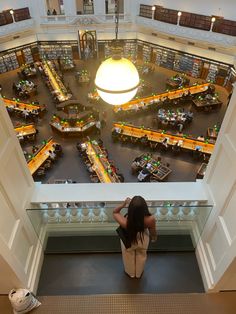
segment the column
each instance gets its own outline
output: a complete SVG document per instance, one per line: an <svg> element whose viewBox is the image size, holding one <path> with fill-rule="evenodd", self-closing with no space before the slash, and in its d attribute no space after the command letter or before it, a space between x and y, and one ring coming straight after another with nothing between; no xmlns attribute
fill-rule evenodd
<svg viewBox="0 0 236 314"><path fill-rule="evenodd" d="M35 291L37 283L39 272L43 257L42 250L25 210L34 188L34 183L29 171L19 143L17 139L11 121L0 96L0 187L0 259L1 279L0 294L5 294L9 292L9 287L24 287L29 288Z"/></svg>
<svg viewBox="0 0 236 314"><path fill-rule="evenodd" d="M229 290L236 289L236 277L235 273L236 265L236 230L235 226L236 216L236 210L235 206L236 202L236 127L236 93L235 87L219 134L214 153L210 160L204 180L206 188L213 203L214 207L202 234L197 249L197 255L201 272L203 277L205 287L207 291Z"/></svg>

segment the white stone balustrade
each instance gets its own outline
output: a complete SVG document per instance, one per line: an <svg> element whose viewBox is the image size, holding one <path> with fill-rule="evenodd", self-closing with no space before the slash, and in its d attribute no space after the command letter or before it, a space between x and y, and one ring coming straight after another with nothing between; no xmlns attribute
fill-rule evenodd
<svg viewBox="0 0 236 314"><path fill-rule="evenodd" d="M153 31L164 33L170 35L188 39L190 40L203 41L218 45L223 46L231 47L236 45L236 38L232 36L227 35L213 32L191 28L185 27L179 25L175 25L145 18L138 16L136 18L136 23L137 25L149 27Z"/></svg>
<svg viewBox="0 0 236 314"><path fill-rule="evenodd" d="M34 19L30 18L32 19L23 20L23 21L16 22L9 24L1 26L0 27L0 37L2 36L6 36L12 34L17 33L28 30L32 30L35 24Z"/></svg>

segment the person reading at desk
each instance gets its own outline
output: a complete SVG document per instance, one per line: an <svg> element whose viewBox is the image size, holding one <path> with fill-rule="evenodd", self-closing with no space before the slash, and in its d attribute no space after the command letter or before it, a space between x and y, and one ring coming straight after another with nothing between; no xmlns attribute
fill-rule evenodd
<svg viewBox="0 0 236 314"><path fill-rule="evenodd" d="M205 139L203 135L201 135L196 138L198 139L196 140L205 141Z"/></svg>
<svg viewBox="0 0 236 314"><path fill-rule="evenodd" d="M168 148L168 144L169 138L165 137L163 141L162 140L162 145L166 148Z"/></svg>
<svg viewBox="0 0 236 314"><path fill-rule="evenodd" d="M33 155L34 154L38 151L38 147L34 145L33 144L32 151Z"/></svg>
<svg viewBox="0 0 236 314"><path fill-rule="evenodd" d="M51 160L52 158L53 162L56 158L56 156L55 152L54 152L50 150L49 149L48 154Z"/></svg>
<svg viewBox="0 0 236 314"><path fill-rule="evenodd" d="M149 178L151 173L150 172L147 168L143 168L145 169L141 170L138 176L138 180L139 182L143 182L148 181Z"/></svg>
<svg viewBox="0 0 236 314"><path fill-rule="evenodd" d="M131 165L131 170L132 174L135 174L136 173L142 169L140 162L140 158L138 157L134 159Z"/></svg>
<svg viewBox="0 0 236 314"><path fill-rule="evenodd" d="M27 108L25 107L22 112L23 117L26 119L29 117L29 110L25 109Z"/></svg>
<svg viewBox="0 0 236 314"><path fill-rule="evenodd" d="M148 136L145 134L142 138L141 136L140 142L141 144L146 145L148 144L149 140L148 141Z"/></svg>

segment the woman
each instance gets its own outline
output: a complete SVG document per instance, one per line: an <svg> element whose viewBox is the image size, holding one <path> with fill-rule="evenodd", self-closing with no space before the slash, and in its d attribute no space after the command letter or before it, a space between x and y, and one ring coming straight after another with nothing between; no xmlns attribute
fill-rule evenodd
<svg viewBox="0 0 236 314"><path fill-rule="evenodd" d="M155 219L149 212L147 204L143 197L139 196L134 196L131 201L128 197L122 205L114 209L113 214L114 219L119 223L121 227L126 229L128 238L131 244L130 248L126 249L122 241L121 242L122 255L124 266L125 272L132 278L140 278L143 272L146 259L147 255L147 250L149 243L149 236L153 242L156 240L156 226ZM126 207L128 205L128 211L127 215L123 216L120 212L122 208Z"/></svg>

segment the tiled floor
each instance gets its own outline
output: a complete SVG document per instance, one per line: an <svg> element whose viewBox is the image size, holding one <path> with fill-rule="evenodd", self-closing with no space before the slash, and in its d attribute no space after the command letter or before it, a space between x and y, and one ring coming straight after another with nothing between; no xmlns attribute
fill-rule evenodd
<svg viewBox="0 0 236 314"><path fill-rule="evenodd" d="M46 104L48 111L36 127L39 131L37 143L39 144L44 140L51 136L63 146L64 155L50 171L48 172L44 182L55 179L71 179L78 182L90 182L89 175L78 155L76 148L77 138L64 139L52 131L49 125L50 120L56 109L49 92L38 73L38 77L32 80L38 85L38 95L33 97L32 100L37 100L42 104ZM111 130L113 122L116 121L112 111L112 107L102 102L95 105L100 112L106 111L108 116L106 126L102 129L101 137L109 153L109 157L119 169L124 176L126 182L137 182L137 177L131 174L130 167L132 160L144 150L138 146L124 145L120 143L113 143L111 137ZM156 151L153 155L162 155L162 159L170 164L172 171L167 181L195 181L196 174L201 162L194 160L191 154L185 153L175 155L171 152L162 152ZM218 112L206 113L196 112L195 108L191 108L191 104L187 104L183 107L192 109L194 113L194 121L185 129L185 133L197 136L202 134L205 135L208 126L213 126L218 123L222 122L225 113L227 96L223 88L218 88L220 97L225 103ZM78 86L74 76L74 72L69 72L64 75L65 84L70 86L74 96L81 103L87 105L87 93L95 88L92 81L89 86L82 87ZM173 71L162 68L157 68L157 71L144 79L151 83L152 89L148 92L161 92L165 90L165 83L167 78L173 75ZM18 81L17 70L0 75L0 82L3 88L3 94L7 97L12 97L12 83ZM157 128L153 119L156 114L150 113L140 116L134 116L124 119L136 125L143 125L147 127ZM77 62L77 69L87 68L91 73L93 78L98 65L95 60L86 62L81 61ZM23 148L31 153L31 149L29 145L25 145ZM191 79L192 83L197 80Z"/></svg>
<svg viewBox="0 0 236 314"><path fill-rule="evenodd" d="M227 293L203 294L179 294L139 295L112 295L66 296L49 296L39 297L40 302L43 304L35 310L31 313L40 314L95 314L142 314L146 313L153 314L209 314L235 314L236 302L236 292L229 292ZM9 301L8 301L6 296L0 296L0 313L5 314L11 314L12 312Z"/></svg>

